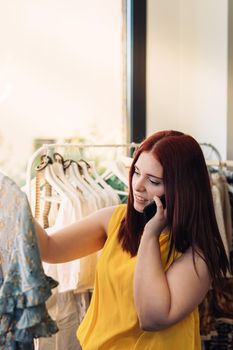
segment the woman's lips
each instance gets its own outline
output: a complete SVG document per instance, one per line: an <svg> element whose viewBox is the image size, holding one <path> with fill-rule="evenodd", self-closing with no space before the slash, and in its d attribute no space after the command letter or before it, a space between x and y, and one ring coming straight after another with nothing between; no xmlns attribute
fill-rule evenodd
<svg viewBox="0 0 233 350"><path fill-rule="evenodd" d="M135 200L139 203L144 204L148 202L148 200L140 196L136 195L134 195Z"/></svg>

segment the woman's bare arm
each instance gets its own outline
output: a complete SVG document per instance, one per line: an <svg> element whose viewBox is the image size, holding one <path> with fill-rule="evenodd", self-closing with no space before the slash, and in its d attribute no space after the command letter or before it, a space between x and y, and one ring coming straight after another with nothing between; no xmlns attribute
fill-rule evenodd
<svg viewBox="0 0 233 350"><path fill-rule="evenodd" d="M108 224L115 207L110 207L101 209L85 218L81 220L63 228L49 236L44 229L35 221L36 232L38 239L40 252L42 260L49 263L61 263L76 259L90 254L101 249L106 241Z"/></svg>
<svg viewBox="0 0 233 350"><path fill-rule="evenodd" d="M146 225L141 240L138 252L134 281L134 298L141 328L148 331L152 331L162 329L168 327L182 319L194 310L202 301L210 286L211 281L208 269L206 264L202 257L195 252L195 266L193 260L192 249L190 248L179 258L171 264L167 272L164 271L161 259L159 237L166 225L166 211L158 197L154 197L157 205L157 213Z"/></svg>
<svg viewBox="0 0 233 350"><path fill-rule="evenodd" d="M195 254L196 264L196 271L194 266L191 248L172 264L165 274L161 261L159 242L159 238L154 236L148 236L146 235L142 238L139 250L137 260L134 283L134 293L135 303L141 328L148 331L152 331L165 328L181 320L197 307L203 299L209 288L211 282L207 266L203 259L197 254Z"/></svg>

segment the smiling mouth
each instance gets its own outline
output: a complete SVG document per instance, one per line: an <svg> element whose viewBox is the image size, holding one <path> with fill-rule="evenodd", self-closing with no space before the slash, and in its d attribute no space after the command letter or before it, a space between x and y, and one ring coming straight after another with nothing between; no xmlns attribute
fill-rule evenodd
<svg viewBox="0 0 233 350"><path fill-rule="evenodd" d="M142 197L135 195L134 196L135 200L140 203L144 204L148 202L148 200Z"/></svg>

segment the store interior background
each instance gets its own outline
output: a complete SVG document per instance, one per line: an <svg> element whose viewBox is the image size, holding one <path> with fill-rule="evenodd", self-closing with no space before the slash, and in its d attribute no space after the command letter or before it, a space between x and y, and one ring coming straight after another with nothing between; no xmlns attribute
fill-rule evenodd
<svg viewBox="0 0 233 350"><path fill-rule="evenodd" d="M130 126L127 96L125 13L126 0L93 0L87 1L43 0L39 1L23 0L17 1L9 0L1 5L0 24L0 168L20 185L24 184L27 163L39 142L54 140L61 142L68 140L75 142L83 141L95 144L119 144L134 141L128 135ZM190 133L201 143L209 143L218 149L223 160L233 158L233 117L232 86L232 46L233 6L229 0L147 0L146 25L146 136L160 129L175 129Z"/></svg>
<svg viewBox="0 0 233 350"><path fill-rule="evenodd" d="M233 119L232 98L233 94L232 83L232 76L233 56L232 52L233 18L233 4L231 0L176 0L172 1L166 0L147 0L147 22L148 26L147 49L147 108L148 134L156 129L172 128L179 129L191 134L200 142L212 143L220 152L222 159L233 159Z"/></svg>

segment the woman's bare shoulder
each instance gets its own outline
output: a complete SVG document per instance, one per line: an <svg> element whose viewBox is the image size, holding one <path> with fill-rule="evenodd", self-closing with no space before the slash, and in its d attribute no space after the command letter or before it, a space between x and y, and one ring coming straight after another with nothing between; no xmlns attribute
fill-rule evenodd
<svg viewBox="0 0 233 350"><path fill-rule="evenodd" d="M93 220L94 218L94 217L98 218L99 222L101 222L102 225L106 233L107 233L108 225L111 218L114 212L118 206L110 206L108 207L107 207L100 209L93 215Z"/></svg>

